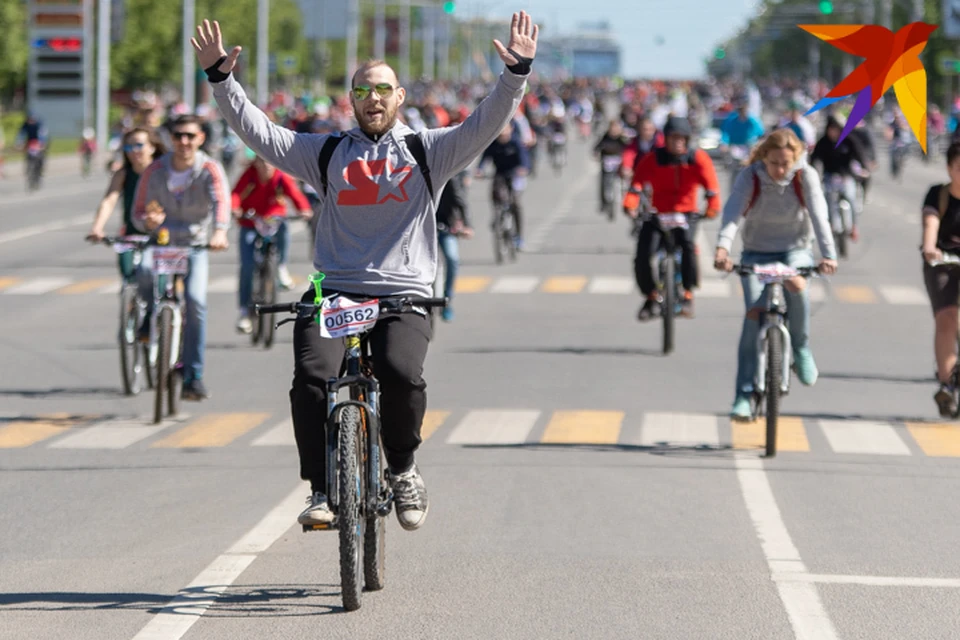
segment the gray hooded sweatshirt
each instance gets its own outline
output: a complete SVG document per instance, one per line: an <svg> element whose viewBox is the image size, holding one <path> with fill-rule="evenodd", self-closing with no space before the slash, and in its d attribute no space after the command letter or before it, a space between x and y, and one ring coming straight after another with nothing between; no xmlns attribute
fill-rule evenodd
<svg viewBox="0 0 960 640"><path fill-rule="evenodd" d="M742 222L743 246L744 251L779 253L797 249L812 249L812 235L816 235L821 255L824 259L836 259L836 251L831 227L829 223L827 205L818 172L808 164L804 153L780 182L771 178L762 161L755 162L740 172L724 205L717 247L730 251L739 228ZM806 208L802 207L791 182L799 169L804 169L801 178ZM760 179L760 193L752 208L746 211L752 197L754 188L754 173Z"/></svg>
<svg viewBox="0 0 960 640"><path fill-rule="evenodd" d="M345 133L345 139L336 147L328 167L328 192L324 198L318 163L320 151L329 134L300 134L273 124L263 112L250 102L232 74L222 82L212 83L213 94L224 117L245 144L271 164L311 185L323 199L317 223L314 267L325 274L323 288L369 296L417 295L431 298L437 267L436 203L449 179L465 168L485 150L514 115L523 96L526 79L505 69L493 91L461 125L420 132L435 194L432 201L423 176L403 138L414 131L398 121L393 128L374 141L357 127Z"/></svg>

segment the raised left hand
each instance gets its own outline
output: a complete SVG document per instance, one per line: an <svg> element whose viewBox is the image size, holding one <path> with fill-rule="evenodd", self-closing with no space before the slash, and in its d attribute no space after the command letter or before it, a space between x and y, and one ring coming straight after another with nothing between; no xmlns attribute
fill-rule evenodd
<svg viewBox="0 0 960 640"><path fill-rule="evenodd" d="M536 53L538 34L539 30L538 25L532 24L532 19L526 12L522 11L518 14L514 13L512 18L510 38L506 47L498 40L494 39L493 43L501 59L507 67L521 62L516 57L508 52L509 48L525 58L534 58Z"/></svg>

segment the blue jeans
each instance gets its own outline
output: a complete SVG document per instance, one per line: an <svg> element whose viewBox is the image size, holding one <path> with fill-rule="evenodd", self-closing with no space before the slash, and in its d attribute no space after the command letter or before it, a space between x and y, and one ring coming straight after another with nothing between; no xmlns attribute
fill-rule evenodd
<svg viewBox="0 0 960 640"><path fill-rule="evenodd" d="M438 231L438 243L445 260L445 271L444 296L452 300L454 290L454 286L459 263L459 255L458 240L457 236L444 231Z"/></svg>
<svg viewBox="0 0 960 640"><path fill-rule="evenodd" d="M183 346L184 383L202 379L206 335L207 293L209 274L209 258L207 250L192 250L187 273L184 280L185 308ZM148 314L153 312L153 268L152 249L148 247L144 252L138 275L141 296L148 301Z"/></svg>
<svg viewBox="0 0 960 640"><path fill-rule="evenodd" d="M760 328L759 320L745 317L739 343L736 394L748 395L753 392L757 360L757 345ZM808 346L810 317L809 306L809 291L807 287L800 293L792 293L785 286L784 290L787 306L787 324L794 353ZM783 253L766 253L743 251L740 261L742 265L753 265L780 262L792 267L807 267L814 266L814 256L810 249L798 249ZM762 307L766 304L763 298L764 288L754 274L742 276L742 283L746 312L755 307Z"/></svg>
<svg viewBox="0 0 960 640"><path fill-rule="evenodd" d="M253 277L255 266L255 243L257 236L256 229L240 227L238 234L238 240L240 259L238 301L240 310L248 308L251 302ZM286 221L280 225L274 240L277 246L278 265L286 264L290 243L290 236Z"/></svg>

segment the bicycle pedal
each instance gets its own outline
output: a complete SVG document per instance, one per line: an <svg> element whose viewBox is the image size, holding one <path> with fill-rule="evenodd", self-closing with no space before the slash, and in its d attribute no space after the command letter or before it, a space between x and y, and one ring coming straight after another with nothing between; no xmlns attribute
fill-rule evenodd
<svg viewBox="0 0 960 640"><path fill-rule="evenodd" d="M332 523L329 524L322 524L306 525L302 525L303 532L333 530L337 527Z"/></svg>

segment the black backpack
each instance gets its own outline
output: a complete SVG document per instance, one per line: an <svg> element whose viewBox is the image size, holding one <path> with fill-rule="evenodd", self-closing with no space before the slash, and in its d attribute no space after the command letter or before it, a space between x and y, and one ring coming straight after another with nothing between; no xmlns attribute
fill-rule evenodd
<svg viewBox="0 0 960 640"><path fill-rule="evenodd" d="M425 149L422 140L417 133L405 135L404 141L417 163L423 176L432 200L435 197L429 168L427 162ZM323 193L324 197L327 193L328 183L327 172L332 155L338 144L344 139L344 134L330 135L324 143L319 155L318 162L322 184Z"/></svg>

